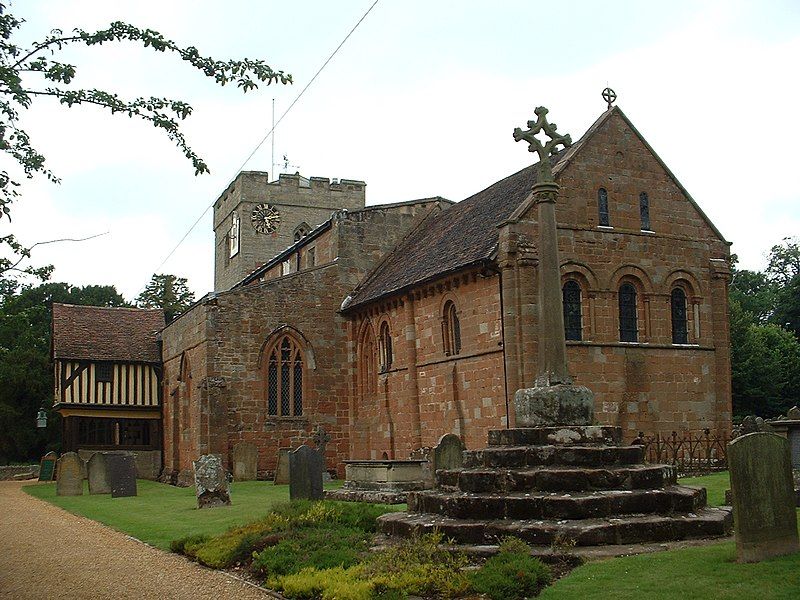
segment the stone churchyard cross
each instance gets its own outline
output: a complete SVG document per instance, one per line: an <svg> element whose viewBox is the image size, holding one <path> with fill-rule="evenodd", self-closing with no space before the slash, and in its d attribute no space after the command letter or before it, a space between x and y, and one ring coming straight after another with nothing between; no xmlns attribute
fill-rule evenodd
<svg viewBox="0 0 800 600"><path fill-rule="evenodd" d="M537 179L528 197L536 203L538 212L538 324L538 372L533 388L517 390L515 397L516 427L532 427L546 425L591 425L593 420L593 394L583 386L575 386L567 368L561 281L558 252L555 208L560 187L554 180L551 164L551 157L560 145L567 149L571 144L570 136L557 133L557 126L547 121L548 108L539 107L534 110L537 119L526 122L529 130L513 129L514 141L528 141L530 152L536 152L539 158ZM542 132L544 142L536 136Z"/></svg>
<svg viewBox="0 0 800 600"><path fill-rule="evenodd" d="M324 428L320 425L312 437L312 441L315 443L317 452L324 457L326 449L327 443L331 441L331 436L326 432Z"/></svg>

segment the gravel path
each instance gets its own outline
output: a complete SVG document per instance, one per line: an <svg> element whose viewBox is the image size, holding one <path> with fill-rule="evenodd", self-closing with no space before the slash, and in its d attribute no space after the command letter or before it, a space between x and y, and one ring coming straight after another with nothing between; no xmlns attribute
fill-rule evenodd
<svg viewBox="0 0 800 600"><path fill-rule="evenodd" d="M194 600L235 598L243 600L273 598L268 593L220 572L204 568L181 557L155 549L91 520L73 515L23 492L21 486L30 482L0 481L0 598L26 599L190 599Z"/></svg>

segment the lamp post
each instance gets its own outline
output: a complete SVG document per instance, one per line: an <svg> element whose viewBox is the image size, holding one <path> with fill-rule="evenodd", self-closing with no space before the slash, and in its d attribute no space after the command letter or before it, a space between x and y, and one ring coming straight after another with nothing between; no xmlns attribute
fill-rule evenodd
<svg viewBox="0 0 800 600"><path fill-rule="evenodd" d="M47 411L43 407L38 410L36 420L36 424L37 428L41 429L42 428L46 428L48 419L47 415Z"/></svg>

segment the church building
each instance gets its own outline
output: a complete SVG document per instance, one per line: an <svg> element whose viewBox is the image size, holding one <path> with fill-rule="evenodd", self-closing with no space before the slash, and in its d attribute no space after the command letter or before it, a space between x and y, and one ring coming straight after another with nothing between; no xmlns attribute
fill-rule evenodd
<svg viewBox="0 0 800 600"><path fill-rule="evenodd" d="M257 445L259 475L268 476L275 471L279 449L307 443L319 425L332 436L326 452L326 468L343 474L342 459L407 458L416 450L434 445L443 433L456 433L470 449L485 446L488 430L515 425L513 398L517 389L532 386L537 372L537 221L530 194L538 172L534 164L457 203L436 197L366 207L365 182L284 175L272 181L262 172L241 172L214 205L215 289L162 331L164 474L185 481L198 455L217 452L230 461L233 447L243 440ZM561 191L556 208L568 364L575 381L595 392L595 416L601 424L622 426L627 435L712 430L726 432L731 428L730 352L727 299L730 270L729 244L619 108L610 107L577 142L553 158L552 169Z"/></svg>

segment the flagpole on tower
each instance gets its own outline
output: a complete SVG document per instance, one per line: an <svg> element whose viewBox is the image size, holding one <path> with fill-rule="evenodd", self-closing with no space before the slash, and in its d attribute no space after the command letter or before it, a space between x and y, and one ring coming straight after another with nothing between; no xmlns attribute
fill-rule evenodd
<svg viewBox="0 0 800 600"><path fill-rule="evenodd" d="M270 173L275 180L275 162L274 158L275 150L275 97L272 100L272 119L271 142L271 166Z"/></svg>

